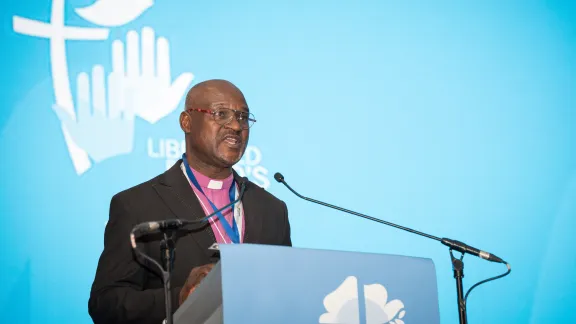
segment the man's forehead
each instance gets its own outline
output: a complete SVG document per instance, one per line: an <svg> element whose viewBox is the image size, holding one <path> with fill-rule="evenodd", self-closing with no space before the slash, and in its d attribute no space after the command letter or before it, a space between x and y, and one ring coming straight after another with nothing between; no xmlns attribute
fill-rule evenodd
<svg viewBox="0 0 576 324"><path fill-rule="evenodd" d="M240 91L235 88L227 87L217 87L206 87L202 93L204 97L210 100L235 100L244 101L244 96Z"/></svg>
<svg viewBox="0 0 576 324"><path fill-rule="evenodd" d="M246 111L250 111L247 105L244 101L214 101L209 103L210 107L213 108L220 108L218 107L226 108L241 109Z"/></svg>
<svg viewBox="0 0 576 324"><path fill-rule="evenodd" d="M187 103L196 106L200 105L207 107L213 107L217 105L224 106L232 106L236 109L244 108L248 109L245 99L241 91L231 83L223 80L210 80L201 83L192 88L187 96Z"/></svg>

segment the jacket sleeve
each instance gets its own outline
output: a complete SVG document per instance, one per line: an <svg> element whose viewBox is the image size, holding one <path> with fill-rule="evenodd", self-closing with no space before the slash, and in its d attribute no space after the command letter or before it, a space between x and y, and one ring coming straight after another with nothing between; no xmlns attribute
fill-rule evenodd
<svg viewBox="0 0 576 324"><path fill-rule="evenodd" d="M292 246L291 235L291 229L288 215L288 211L287 206L285 202L282 202L284 214L284 232L283 239L281 245L289 246L291 247Z"/></svg>
<svg viewBox="0 0 576 324"><path fill-rule="evenodd" d="M90 295L88 306L90 316L95 324L135 323L144 324L161 324L165 317L164 289L145 289L148 269L138 262L131 246L129 237L131 230L137 223L137 218L134 212L130 211L128 204L117 195L111 199L109 220L106 226L104 237L104 248L99 260L94 281ZM172 287L172 299L173 313L178 305L178 295L181 287Z"/></svg>

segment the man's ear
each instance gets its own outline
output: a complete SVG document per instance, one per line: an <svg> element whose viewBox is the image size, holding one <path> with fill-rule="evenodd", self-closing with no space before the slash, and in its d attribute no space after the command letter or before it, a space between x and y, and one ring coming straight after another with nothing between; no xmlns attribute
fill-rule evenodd
<svg viewBox="0 0 576 324"><path fill-rule="evenodd" d="M181 112L179 120L181 129L182 129L185 134L189 133L191 129L191 121L190 116L187 112L183 111L184 112Z"/></svg>

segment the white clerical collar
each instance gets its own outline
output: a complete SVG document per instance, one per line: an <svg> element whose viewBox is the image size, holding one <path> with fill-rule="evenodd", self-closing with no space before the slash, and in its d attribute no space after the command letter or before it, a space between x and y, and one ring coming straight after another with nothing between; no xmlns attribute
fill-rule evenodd
<svg viewBox="0 0 576 324"><path fill-rule="evenodd" d="M207 187L209 189L215 189L217 190L222 189L223 185L223 181L214 180L210 180Z"/></svg>

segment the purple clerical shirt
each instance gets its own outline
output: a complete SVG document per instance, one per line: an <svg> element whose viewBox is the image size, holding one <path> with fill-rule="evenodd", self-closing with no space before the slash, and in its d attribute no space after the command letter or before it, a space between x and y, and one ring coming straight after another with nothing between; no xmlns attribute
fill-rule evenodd
<svg viewBox="0 0 576 324"><path fill-rule="evenodd" d="M212 179L202 174L191 168L191 169L199 184L204 194L197 189L189 180L184 168L183 170L184 174L188 180L193 190L199 199L206 216L214 212L214 210L206 198L206 197L219 209L231 202L230 200L229 191L233 181L233 175L221 180ZM219 244L226 243L232 243L217 216L215 215L210 218L210 223L216 239ZM232 227L233 208L228 208L222 212L222 213L230 226ZM245 226L239 226L240 234L240 240L242 243L244 236ZM240 211L241 223L244 224L244 218L243 207ZM235 217L238 221L238 216ZM239 210L237 207L235 211Z"/></svg>

